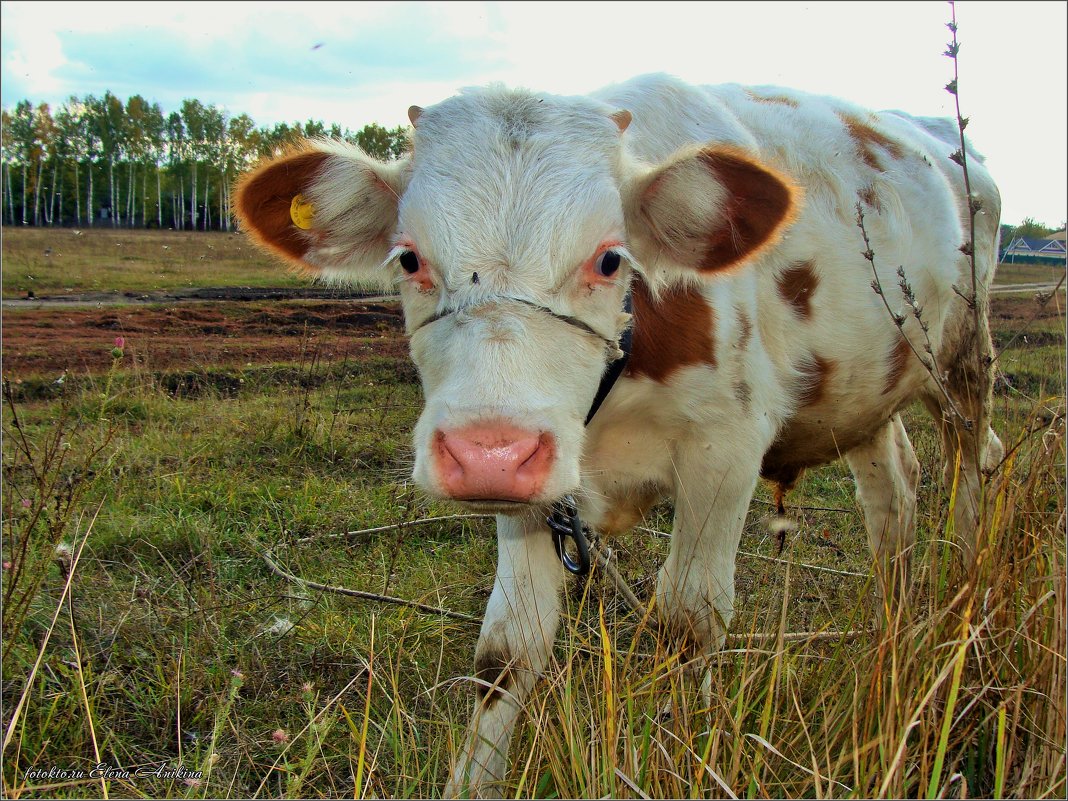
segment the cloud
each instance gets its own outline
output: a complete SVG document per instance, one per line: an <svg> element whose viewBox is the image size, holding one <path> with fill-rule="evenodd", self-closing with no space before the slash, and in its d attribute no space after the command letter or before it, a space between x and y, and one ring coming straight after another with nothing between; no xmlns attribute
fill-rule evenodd
<svg viewBox="0 0 1068 801"><path fill-rule="evenodd" d="M2 54L2 87L5 106L24 98L56 95L63 91L63 83L54 74L66 61L59 38L54 32L45 30L35 38L14 36L16 29L9 26L5 15L0 36L0 50Z"/></svg>
<svg viewBox="0 0 1068 801"><path fill-rule="evenodd" d="M234 95L271 93L277 98L358 96L363 93L376 94L382 85L427 82L459 84L480 82L483 74L501 67L504 48L491 31L488 14L471 13L481 7L461 8L407 4L185 4L169 7L172 13L156 15L151 23L116 22L106 27L96 24L97 18L120 10L99 3L99 15L87 18L79 7L65 25L50 27L48 20L30 16L24 4L5 4L3 101L6 106L24 97L40 98L111 91L121 96L140 93L171 106L185 96L228 105ZM264 123L293 117L277 108ZM33 40L35 46L20 48L16 42ZM124 6L122 19L129 17L129 6Z"/></svg>
<svg viewBox="0 0 1068 801"><path fill-rule="evenodd" d="M783 84L815 93L836 95L872 108L900 108L915 114L950 116L956 111L944 88L953 64L941 55L947 40L948 7L940 3L619 3L305 3L156 2L147 14L128 3L7 2L0 6L2 102L8 108L21 99L58 104L67 97L110 90L122 98L138 93L172 111L187 97L249 115L260 125L312 118L356 128L372 120L391 126L405 124L409 104L430 105L467 86L497 81L560 94L577 94L645 72L669 72L693 83ZM1007 219L1018 220L1027 214L1063 218L1065 206L1066 55L1063 49L1035 46L1033 37L1005 36L1006 26L1054 31L1066 28L1065 4L1016 2L1011 6L961 1L956 8L961 31L962 100L975 142L1002 183Z"/></svg>

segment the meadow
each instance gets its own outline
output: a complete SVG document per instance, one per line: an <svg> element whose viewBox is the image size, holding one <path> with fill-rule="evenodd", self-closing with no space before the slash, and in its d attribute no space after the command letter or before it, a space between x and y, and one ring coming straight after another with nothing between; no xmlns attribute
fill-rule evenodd
<svg viewBox="0 0 1068 801"><path fill-rule="evenodd" d="M58 295L93 292L112 293L178 289L209 286L290 287L306 285L307 281L290 273L254 247L243 235L235 232L195 232L96 227L78 229L24 228L5 227L3 231L3 298L25 297L30 291L36 295Z"/></svg>
<svg viewBox="0 0 1068 801"><path fill-rule="evenodd" d="M411 486L409 434L422 402L395 305L336 300L330 304L234 304L4 311L3 662L4 797L437 797L464 730L472 700L471 657L496 564L492 520L455 517L456 507L428 501ZM738 568L736 614L726 649L712 659L713 705L705 710L683 680L679 657L659 642L647 616L633 613L598 570L585 585L572 581L553 666L532 697L513 746L509 793L522 797L1063 797L1066 789L1065 352L1063 293L1042 306L1024 292L992 301L998 376L994 422L1009 455L987 488L980 534L987 548L975 571L961 573L933 425L919 407L906 420L923 469L910 603L882 608L851 478L844 464L809 472L787 499L797 526L781 552L769 529L770 495L762 487L750 510ZM137 257L120 265L140 290L162 275L175 284L291 280L230 234L136 233ZM18 254L67 248L71 231L4 231L4 295L24 296L24 274L58 291L119 288L110 262L52 273ZM649 603L672 512L662 504L643 527L609 543L636 595ZM272 567L312 582L422 603L450 614L349 596L282 577ZM210 245L229 256L204 272L187 255ZM158 256L168 242L191 272ZM659 714L667 698L676 702L672 718Z"/></svg>

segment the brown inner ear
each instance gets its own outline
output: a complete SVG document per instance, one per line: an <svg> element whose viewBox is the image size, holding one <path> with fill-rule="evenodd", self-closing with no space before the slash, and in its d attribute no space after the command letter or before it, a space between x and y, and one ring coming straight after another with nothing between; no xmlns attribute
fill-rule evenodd
<svg viewBox="0 0 1068 801"><path fill-rule="evenodd" d="M791 212L792 194L789 187L771 173L747 160L722 151L704 150L697 157L723 185L728 199L724 224L715 227L708 241L708 249L698 268L704 272L726 268L759 250Z"/></svg>
<svg viewBox="0 0 1068 801"><path fill-rule="evenodd" d="M270 162L242 179L237 190L237 214L242 225L262 244L291 260L301 261L309 247L308 236L293 224L290 213L292 198L304 192L330 154L316 151L310 151Z"/></svg>

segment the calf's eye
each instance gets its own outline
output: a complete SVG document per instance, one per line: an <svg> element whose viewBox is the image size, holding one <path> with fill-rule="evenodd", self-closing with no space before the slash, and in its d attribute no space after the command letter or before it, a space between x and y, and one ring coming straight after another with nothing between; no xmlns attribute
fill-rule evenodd
<svg viewBox="0 0 1068 801"><path fill-rule="evenodd" d="M606 250L598 259L595 266L596 272L601 276L609 277L616 273L619 268L621 261L620 253L610 250Z"/></svg>
<svg viewBox="0 0 1068 801"><path fill-rule="evenodd" d="M418 271L420 266L418 256L412 251L406 251L400 255L399 260L401 267L409 274L414 274Z"/></svg>

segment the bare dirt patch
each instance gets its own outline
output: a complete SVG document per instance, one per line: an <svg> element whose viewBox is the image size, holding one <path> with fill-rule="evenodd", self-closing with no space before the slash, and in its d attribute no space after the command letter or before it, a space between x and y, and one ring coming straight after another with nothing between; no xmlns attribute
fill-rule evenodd
<svg viewBox="0 0 1068 801"><path fill-rule="evenodd" d="M123 366L160 370L300 361L303 339L310 338L323 361L381 355L406 360L408 352L399 303L351 300L230 302L222 300L168 305L77 308L5 309L3 317L3 376L24 377L71 372L100 373L110 368L115 337L122 336L126 342ZM1032 297L1009 296L992 298L992 328L1011 335L1029 323L1033 329L1043 322L1061 319L1063 312L1055 299L1041 309Z"/></svg>
<svg viewBox="0 0 1068 801"><path fill-rule="evenodd" d="M1060 298L1054 297L1042 307L1033 295L1023 293L1014 295L991 297L991 327L1009 329L1015 324L1022 325L1029 321L1061 320L1064 315L1063 294Z"/></svg>
<svg viewBox="0 0 1068 801"><path fill-rule="evenodd" d="M100 373L110 368L116 336L124 339L123 367L162 370L300 361L302 349L314 348L322 361L379 356L407 359L402 316L397 304L353 301L271 302L226 302L222 301L168 306L5 310L3 317L3 371L5 378L71 373Z"/></svg>

